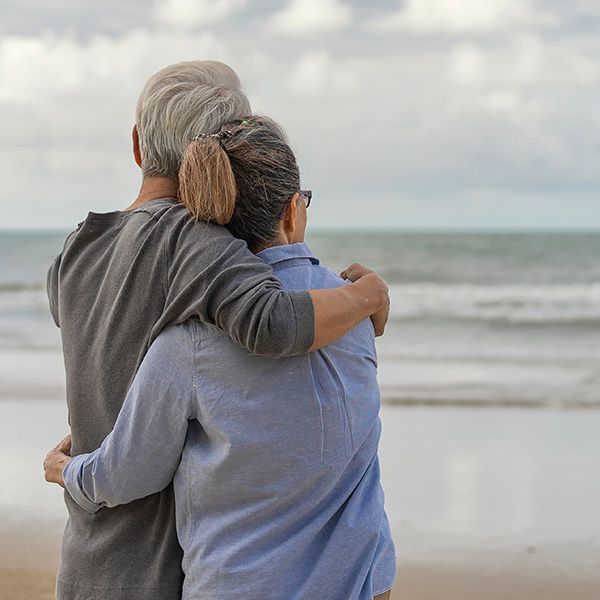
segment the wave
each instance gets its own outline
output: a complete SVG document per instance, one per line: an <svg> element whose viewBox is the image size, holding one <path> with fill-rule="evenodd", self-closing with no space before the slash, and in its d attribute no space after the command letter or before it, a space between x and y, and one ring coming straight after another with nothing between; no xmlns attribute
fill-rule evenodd
<svg viewBox="0 0 600 600"><path fill-rule="evenodd" d="M416 284L390 285L391 301L391 319L401 321L434 318L449 320L488 321L537 324L554 323L570 324L600 322L600 284L525 285L521 284L499 285L445 284L422 283ZM31 312L47 314L48 308L44 283L6 282L0 284L0 312Z"/></svg>
<svg viewBox="0 0 600 600"><path fill-rule="evenodd" d="M0 282L0 294L5 293L15 293L31 291L36 291L45 290L45 282L22 282L11 281L7 282Z"/></svg>
<svg viewBox="0 0 600 600"><path fill-rule="evenodd" d="M425 318L433 318L463 320L501 321L513 323L529 323L533 324L556 323L600 322L600 283L559 285L446 285L423 283L424 284L390 285L391 300L392 304L391 315L393 320L411 320Z"/></svg>

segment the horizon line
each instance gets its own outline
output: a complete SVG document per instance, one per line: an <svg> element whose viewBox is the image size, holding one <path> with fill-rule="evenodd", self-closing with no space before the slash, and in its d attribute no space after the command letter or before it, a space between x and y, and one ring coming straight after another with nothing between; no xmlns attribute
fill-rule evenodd
<svg viewBox="0 0 600 600"><path fill-rule="evenodd" d="M311 233L394 233L409 234L413 233L424 234L430 233L435 234L559 234L600 234L600 227L507 227L472 226L456 227L435 227L407 226L401 227L379 226L321 226L317 225L307 228L306 234L310 237ZM73 227L0 227L0 234L54 234L73 232Z"/></svg>

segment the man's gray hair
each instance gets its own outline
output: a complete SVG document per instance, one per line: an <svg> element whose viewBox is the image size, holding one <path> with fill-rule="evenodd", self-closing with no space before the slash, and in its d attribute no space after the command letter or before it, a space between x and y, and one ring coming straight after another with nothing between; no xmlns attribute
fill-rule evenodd
<svg viewBox="0 0 600 600"><path fill-rule="evenodd" d="M184 150L191 140L200 134L217 132L226 123L252 114L249 102L242 90L239 78L229 66L217 61L190 61L171 65L155 73L147 82L140 95L136 110L136 125L139 137L143 174L147 176L163 176L177 178Z"/></svg>

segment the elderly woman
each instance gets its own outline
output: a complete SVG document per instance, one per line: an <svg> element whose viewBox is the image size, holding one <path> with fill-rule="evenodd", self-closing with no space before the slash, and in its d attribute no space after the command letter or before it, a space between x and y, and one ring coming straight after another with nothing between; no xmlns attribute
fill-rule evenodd
<svg viewBox="0 0 600 600"><path fill-rule="evenodd" d="M252 355L213 325L192 321L165 329L148 350L113 429L97 451L69 458L57 450L47 457L47 479L63 484L76 502L90 513L133 501L162 489L174 478L178 538L184 550L184 599L368 600L388 597L395 575L395 552L384 508L377 453L381 427L373 325L367 319L333 344L310 354L276 359ZM300 189L299 167L280 127L265 117L252 117L228 125L217 134L200 136L188 145L180 170L180 197L196 218L227 225L234 235L246 241L253 252L271 266L287 291L344 286L345 282L320 264L303 241L311 193Z"/></svg>

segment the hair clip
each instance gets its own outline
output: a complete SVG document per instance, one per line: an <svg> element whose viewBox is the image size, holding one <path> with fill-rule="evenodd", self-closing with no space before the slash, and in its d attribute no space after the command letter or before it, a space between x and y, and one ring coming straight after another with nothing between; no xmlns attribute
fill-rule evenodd
<svg viewBox="0 0 600 600"><path fill-rule="evenodd" d="M191 141L197 141L201 139L214 138L221 141L232 136L232 132L228 130L222 130L218 132L210 134L208 133L201 133L193 137Z"/></svg>

